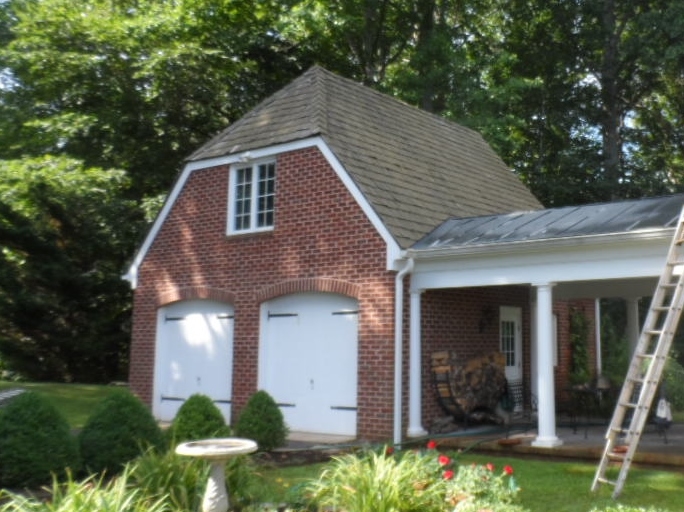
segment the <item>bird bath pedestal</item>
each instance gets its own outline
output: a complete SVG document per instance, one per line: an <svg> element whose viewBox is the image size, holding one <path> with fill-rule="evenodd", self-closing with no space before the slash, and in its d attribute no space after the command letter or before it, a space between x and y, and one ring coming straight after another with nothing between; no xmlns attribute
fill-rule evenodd
<svg viewBox="0 0 684 512"><path fill-rule="evenodd" d="M176 454L199 458L209 461L211 465L211 471L203 499L202 506L202 512L228 512L229 502L225 481L225 465L228 459L234 456L251 453L257 451L257 443L253 440L238 438L219 438L194 441L183 443L176 447Z"/></svg>

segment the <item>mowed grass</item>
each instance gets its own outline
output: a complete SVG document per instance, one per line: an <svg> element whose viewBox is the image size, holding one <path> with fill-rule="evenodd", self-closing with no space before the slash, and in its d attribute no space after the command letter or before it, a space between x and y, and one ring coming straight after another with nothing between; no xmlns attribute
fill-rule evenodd
<svg viewBox="0 0 684 512"><path fill-rule="evenodd" d="M520 488L521 505L532 512L588 512L595 508L603 508L619 504L643 508L653 507L671 512L684 511L684 470L666 470L644 468L633 465L623 490L617 501L612 499L613 486L603 485L595 493L590 490L596 469L596 462L560 462L549 459L505 458L482 453L472 452L462 455L450 454L463 464L481 464L492 463L499 469L506 465L511 465ZM0 381L0 391L18 387L41 393L63 413L72 428L79 428L83 426L95 405L116 388L112 386L44 383L20 383ZM258 467L257 471L263 476L263 500L278 503L287 501L302 484L318 477L325 468L325 463L305 466L285 467Z"/></svg>
<svg viewBox="0 0 684 512"><path fill-rule="evenodd" d="M466 456L460 459L464 463L483 463L492 462L499 468L507 464L513 466L517 481L521 488L520 496L522 505L533 512L587 512L594 508L603 508L619 504L638 507L655 507L673 512L684 510L684 473L676 471L668 471L642 468L632 465L622 491L617 501L612 498L613 486L603 484L595 493L590 490L598 463L586 462L562 462L542 460L502 458L476 454ZM611 469L608 476L613 479L617 479L617 469Z"/></svg>
<svg viewBox="0 0 684 512"><path fill-rule="evenodd" d="M0 391L16 388L21 388L37 392L43 396L62 413L71 427L75 429L82 428L85 424L94 406L116 389L115 386L78 384L46 383L12 382L0 381Z"/></svg>
<svg viewBox="0 0 684 512"><path fill-rule="evenodd" d="M669 471L632 467L620 497L616 501L612 497L613 486L602 485L596 492L590 491L597 465L590 462L562 462L521 458L503 458L481 453L471 453L463 456L454 456L463 464L480 464L493 463L499 472L505 465L513 466L517 482L521 486L520 504L532 512L590 512L593 508L602 509L620 504L628 506L648 508L653 507L671 512L684 511L684 472ZM268 488L264 490L270 501L277 503L286 501L292 490L312 479L317 478L325 467L324 463L308 466L262 469L260 471Z"/></svg>

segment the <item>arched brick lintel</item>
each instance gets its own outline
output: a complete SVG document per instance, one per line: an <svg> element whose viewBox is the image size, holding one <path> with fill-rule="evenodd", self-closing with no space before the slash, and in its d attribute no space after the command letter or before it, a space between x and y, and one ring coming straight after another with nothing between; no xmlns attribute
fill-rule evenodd
<svg viewBox="0 0 684 512"><path fill-rule="evenodd" d="M360 291L360 285L345 281L326 278L304 278L279 282L272 285L266 286L257 291L256 298L259 303L281 296L295 293L314 292L323 292L339 294L359 299Z"/></svg>
<svg viewBox="0 0 684 512"><path fill-rule="evenodd" d="M159 305L162 306L175 302L186 300L192 300L201 299L212 300L225 303L234 304L236 299L234 294L225 290L203 286L192 286L190 287L173 288L162 293L159 298Z"/></svg>

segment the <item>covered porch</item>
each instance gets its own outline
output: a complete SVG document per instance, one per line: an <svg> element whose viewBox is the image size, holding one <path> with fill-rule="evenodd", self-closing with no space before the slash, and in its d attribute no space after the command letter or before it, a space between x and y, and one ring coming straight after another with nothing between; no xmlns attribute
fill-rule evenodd
<svg viewBox="0 0 684 512"><path fill-rule="evenodd" d="M628 335L631 346L639 339L638 298L650 296L663 269L669 245L684 202L684 195L463 219L450 219L406 252L406 256L412 263L410 283L409 350L409 386L408 437L416 437L426 435L421 400L425 396L422 359L430 355L424 352L422 302L426 291L502 287L529 289L528 300L529 351L522 356L528 361L531 390L537 398L538 422L531 446L539 448L554 448L564 444L556 423L557 408L554 370L556 343L554 305L558 300L624 298L628 305ZM601 374L600 347L596 352L596 371Z"/></svg>

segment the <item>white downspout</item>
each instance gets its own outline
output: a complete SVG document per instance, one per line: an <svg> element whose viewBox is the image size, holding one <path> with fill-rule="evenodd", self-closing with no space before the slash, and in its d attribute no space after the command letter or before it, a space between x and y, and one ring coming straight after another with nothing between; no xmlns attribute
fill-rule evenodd
<svg viewBox="0 0 684 512"><path fill-rule="evenodd" d="M595 323L595 339L596 361L596 376L598 377L603 374L602 349L601 324L601 315L600 298L596 298L595 301L594 315Z"/></svg>
<svg viewBox="0 0 684 512"><path fill-rule="evenodd" d="M395 324L394 328L395 332L394 363L394 415L393 438L394 445L400 445L402 438L402 377L403 355L403 304L404 300L403 285L403 278L414 269L414 260L410 257L403 268L398 272L395 278Z"/></svg>

